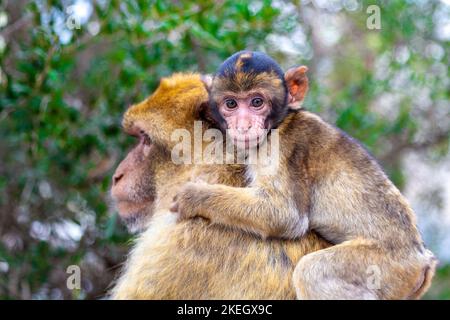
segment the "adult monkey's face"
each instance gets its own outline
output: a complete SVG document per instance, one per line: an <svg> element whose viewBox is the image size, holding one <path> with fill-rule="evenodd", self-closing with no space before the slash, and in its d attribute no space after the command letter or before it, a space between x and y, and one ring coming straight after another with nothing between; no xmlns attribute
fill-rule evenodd
<svg viewBox="0 0 450 320"><path fill-rule="evenodd" d="M145 223L146 217L152 216L153 204L156 196L154 176L155 162L156 156L159 151L145 131L136 127L137 128L128 129L127 133L136 137L138 141L122 162L118 166L112 178L111 194L120 216L132 232L142 229Z"/></svg>
<svg viewBox="0 0 450 320"><path fill-rule="evenodd" d="M129 108L124 115L123 124L124 131L138 140L136 144L117 168L112 178L111 196L121 218L127 225L131 231L138 231L143 229L154 213L156 201L160 204L159 192L166 194L173 191L179 183L181 173L186 166L174 164L171 159L171 151L176 142L171 141L171 135L174 130L183 128L192 131L194 121L198 115L198 109L208 101L207 92L199 75L191 74L187 75L175 75L167 79L163 79L154 94L142 102Z"/></svg>

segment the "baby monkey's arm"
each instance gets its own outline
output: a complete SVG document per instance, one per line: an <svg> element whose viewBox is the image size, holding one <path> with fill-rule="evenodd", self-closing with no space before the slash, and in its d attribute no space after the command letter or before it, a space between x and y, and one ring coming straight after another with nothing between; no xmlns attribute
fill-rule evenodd
<svg viewBox="0 0 450 320"><path fill-rule="evenodd" d="M177 196L171 210L179 213L182 220L198 216L205 218L215 223L247 231L265 238L270 237L278 237L291 239L301 237L308 230L308 217L304 214L299 213L291 195L285 188L277 188L264 185L252 187L240 188L217 184L197 183L190 182L183 187Z"/></svg>

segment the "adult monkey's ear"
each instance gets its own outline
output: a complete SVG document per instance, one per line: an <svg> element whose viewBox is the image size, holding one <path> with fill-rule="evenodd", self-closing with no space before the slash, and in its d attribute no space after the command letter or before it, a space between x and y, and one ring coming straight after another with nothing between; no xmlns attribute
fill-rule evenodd
<svg viewBox="0 0 450 320"><path fill-rule="evenodd" d="M309 82L306 73L309 69L305 66L300 66L298 67L293 67L287 70L284 75L286 83L288 90L288 107L293 110L297 110L300 109L309 87Z"/></svg>
<svg viewBox="0 0 450 320"><path fill-rule="evenodd" d="M205 120L208 122L212 123L214 122L213 118L211 114L210 102L208 98L207 100L202 102L197 108L197 115L196 115L198 120ZM213 80L213 76L209 74L201 74L200 79L204 85L207 91L209 97L211 89Z"/></svg>
<svg viewBox="0 0 450 320"><path fill-rule="evenodd" d="M200 80L204 83L206 90L207 88L208 93L210 92L212 84L213 78L213 76L209 74L202 74L200 78L202 79Z"/></svg>

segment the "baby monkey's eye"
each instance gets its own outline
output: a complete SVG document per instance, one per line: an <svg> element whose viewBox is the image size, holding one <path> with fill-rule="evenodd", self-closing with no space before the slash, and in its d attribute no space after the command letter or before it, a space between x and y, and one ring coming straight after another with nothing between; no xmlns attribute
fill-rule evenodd
<svg viewBox="0 0 450 320"><path fill-rule="evenodd" d="M262 98L256 97L258 98L253 98L251 102L251 104L253 107L257 107L257 108L262 106L264 101L263 100Z"/></svg>
<svg viewBox="0 0 450 320"><path fill-rule="evenodd" d="M225 103L227 107L227 108L232 109L236 108L237 106L237 102L233 99L227 99L225 102Z"/></svg>

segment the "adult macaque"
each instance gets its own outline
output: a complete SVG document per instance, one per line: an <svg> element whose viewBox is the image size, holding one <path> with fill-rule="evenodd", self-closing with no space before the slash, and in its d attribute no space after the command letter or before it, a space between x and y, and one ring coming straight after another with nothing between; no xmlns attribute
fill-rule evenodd
<svg viewBox="0 0 450 320"><path fill-rule="evenodd" d="M175 129L185 128L192 134L194 120L204 120L202 109L208 103L208 94L198 74L186 75L176 75L163 80L153 95L141 103L130 107L124 116L123 126L125 131L139 138L137 145L119 166L113 177L112 195L122 217L147 228L139 237L120 278L111 293L113 299L295 299L296 293L291 279L294 267L302 256L330 245L312 232L295 241L276 239L265 241L252 235L218 225L210 225L203 219L191 219L177 222L177 216L169 211L171 201L182 185L195 177L199 171L207 182L240 187L245 187L243 165L214 165L208 166L176 165L172 162L170 152L175 144L170 138Z"/></svg>
<svg viewBox="0 0 450 320"><path fill-rule="evenodd" d="M221 130L246 149L254 148L271 139L271 135L266 135L268 129L278 128L280 143L279 166L272 163L246 165L246 187L190 182L178 194L171 210L179 212L182 218L201 217L208 219L214 226L220 225L241 229L265 239L302 239L308 230L313 230L335 245L303 257L295 268L294 279L298 297L302 299L395 299L418 298L427 290L434 272L436 262L432 253L426 249L416 226L413 211L373 158L351 137L300 107L308 88L307 68L303 66L290 69L284 74L276 62L263 53L244 51L233 55L220 66L210 88L210 109ZM377 285L371 285L367 280L371 270L377 274Z"/></svg>

